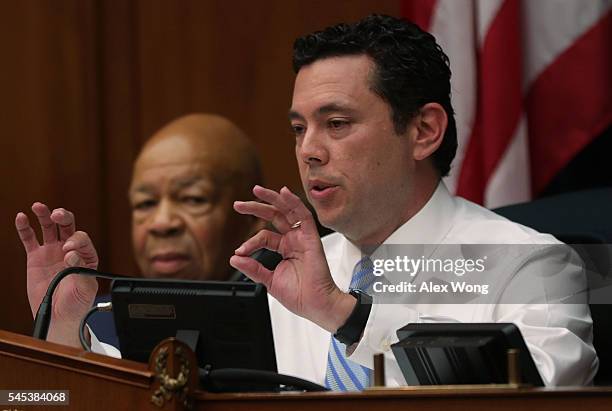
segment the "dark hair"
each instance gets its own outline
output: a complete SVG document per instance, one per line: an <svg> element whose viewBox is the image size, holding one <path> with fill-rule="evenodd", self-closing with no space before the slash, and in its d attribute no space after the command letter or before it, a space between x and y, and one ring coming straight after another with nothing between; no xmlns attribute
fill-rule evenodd
<svg viewBox="0 0 612 411"><path fill-rule="evenodd" d="M439 103L444 109L448 117L448 125L441 145L432 156L433 164L442 176L447 175L457 147L457 134L450 94L450 71L448 58L432 35L422 30L415 24L406 20L389 16L371 15L354 24L341 24L298 38L294 44L293 67L296 73L304 66L328 57L365 54L375 62L375 70L372 80L372 90L390 104L395 132L399 134L404 133L409 122L422 106L430 102Z"/></svg>

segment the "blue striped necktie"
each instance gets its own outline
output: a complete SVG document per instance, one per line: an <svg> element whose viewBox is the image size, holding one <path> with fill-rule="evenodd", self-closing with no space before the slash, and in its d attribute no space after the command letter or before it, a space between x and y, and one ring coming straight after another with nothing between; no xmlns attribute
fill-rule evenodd
<svg viewBox="0 0 612 411"><path fill-rule="evenodd" d="M332 334L329 350L326 375L325 380L325 386L330 389L336 391L353 391L362 390L366 387L370 386L370 378L371 370L368 368L352 361L346 357L346 345L337 340ZM368 290L376 278L373 274L373 263L369 256L365 256L356 264L350 284L350 288L366 291Z"/></svg>

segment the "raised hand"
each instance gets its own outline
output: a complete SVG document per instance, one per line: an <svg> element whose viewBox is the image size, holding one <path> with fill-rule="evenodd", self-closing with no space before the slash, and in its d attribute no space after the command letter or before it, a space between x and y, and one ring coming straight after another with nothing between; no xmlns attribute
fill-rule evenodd
<svg viewBox="0 0 612 411"><path fill-rule="evenodd" d="M98 264L97 253L88 235L84 232L75 230L75 220L72 213L61 208L50 211L46 205L38 202L32 205L32 210L37 218L42 230L42 244L38 241L26 215L21 212L17 214L15 221L16 228L27 255L27 287L28 299L34 316L50 282L59 271L71 266L82 266L96 269ZM91 306L97 291L97 283L94 278L75 275L70 275L60 283L53 296L53 310L47 340L80 347L78 336L79 321Z"/></svg>
<svg viewBox="0 0 612 411"><path fill-rule="evenodd" d="M356 302L355 298L342 292L333 281L326 260L313 216L300 199L285 187L278 192L255 185L253 191L254 195L265 203L250 201L236 201L233 208L239 213L257 216L271 223L279 231L262 230L240 246L230 260L230 264L257 282L263 283L270 294L291 311L316 323L331 332L335 332L347 319ZM283 258L273 272L248 256L262 247L282 254Z"/></svg>

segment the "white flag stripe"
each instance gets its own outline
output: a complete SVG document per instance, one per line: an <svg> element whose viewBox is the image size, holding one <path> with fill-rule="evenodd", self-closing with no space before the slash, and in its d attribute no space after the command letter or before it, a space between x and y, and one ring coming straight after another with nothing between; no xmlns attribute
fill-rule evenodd
<svg viewBox="0 0 612 411"><path fill-rule="evenodd" d="M478 60L485 40L500 10L508 0L437 0L429 29L434 34L451 61L452 77L451 81L453 105L456 111L459 148L449 177L444 180L452 191L457 192L458 181L469 140L472 134L478 106L478 86L487 91L488 84L482 84L483 78L479 70L486 72L487 67L479 67ZM534 82L551 66L554 73L554 63L560 55L571 48L573 44L591 29L612 7L612 0L521 0L521 20L515 23L520 26L522 41L522 74L521 83L516 86L521 88L523 96L527 96ZM538 122L538 118L527 118L527 114L523 112L506 152L500 159L483 190L485 205L492 207L528 200L531 196L530 155L528 147L534 136L529 136L529 129ZM483 135L487 139L499 138L493 135ZM554 138L554 136L539 136L538 138ZM498 107L505 107L503 100Z"/></svg>
<svg viewBox="0 0 612 411"><path fill-rule="evenodd" d="M524 42L523 46L524 60L524 85L526 90L539 75L547 67L578 38L594 25L612 6L612 0L587 1L583 0L540 0L522 2L523 12L523 18Z"/></svg>
<svg viewBox="0 0 612 411"><path fill-rule="evenodd" d="M512 139L511 143L507 149L490 179L485 191L485 206L489 208L494 208L510 204L527 201L531 198L530 175L530 165L528 147L528 137L526 119L524 113L519 121L519 125Z"/></svg>
<svg viewBox="0 0 612 411"><path fill-rule="evenodd" d="M476 50L473 46L475 35L474 30L475 24L472 4L474 0L438 0L432 19L430 31L435 35L438 42L449 56L452 75L451 79L452 103L456 113L455 118L457 126L458 141L459 145L449 176L445 178L445 182L451 192L455 192L460 168L473 126L476 107L476 94L477 90L476 79ZM457 24L448 24L449 20Z"/></svg>
<svg viewBox="0 0 612 411"><path fill-rule="evenodd" d="M474 3L476 9L478 33L478 43L479 47L482 47L489 29L494 19L505 0L492 0L482 1L478 0Z"/></svg>

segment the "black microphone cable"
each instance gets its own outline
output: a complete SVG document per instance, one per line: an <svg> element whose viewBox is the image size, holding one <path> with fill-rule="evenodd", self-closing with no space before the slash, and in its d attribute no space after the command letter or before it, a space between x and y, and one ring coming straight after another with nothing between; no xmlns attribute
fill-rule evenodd
<svg viewBox="0 0 612 411"><path fill-rule="evenodd" d="M232 383L237 384L282 385L286 387L285 390L297 390L313 392L319 392L330 391L325 387L308 380L271 371L239 368L229 368L211 369L209 366L204 368L199 368L199 377L201 385L213 392L223 392L231 391L231 389L220 387L220 384L225 384L230 387Z"/></svg>
<svg viewBox="0 0 612 411"><path fill-rule="evenodd" d="M112 302L101 302L90 308L83 318L81 320L79 327L79 338L81 345L86 352L91 352L91 348L85 336L85 330L86 324L90 316L97 312L112 312Z"/></svg>
<svg viewBox="0 0 612 411"><path fill-rule="evenodd" d="M93 269L82 267L69 267L57 273L57 274L51 281L39 307L35 318L32 336L38 339L46 340L51 319L52 307L52 296L60 281L67 276L71 274L77 274L113 280L127 277L101 272Z"/></svg>

